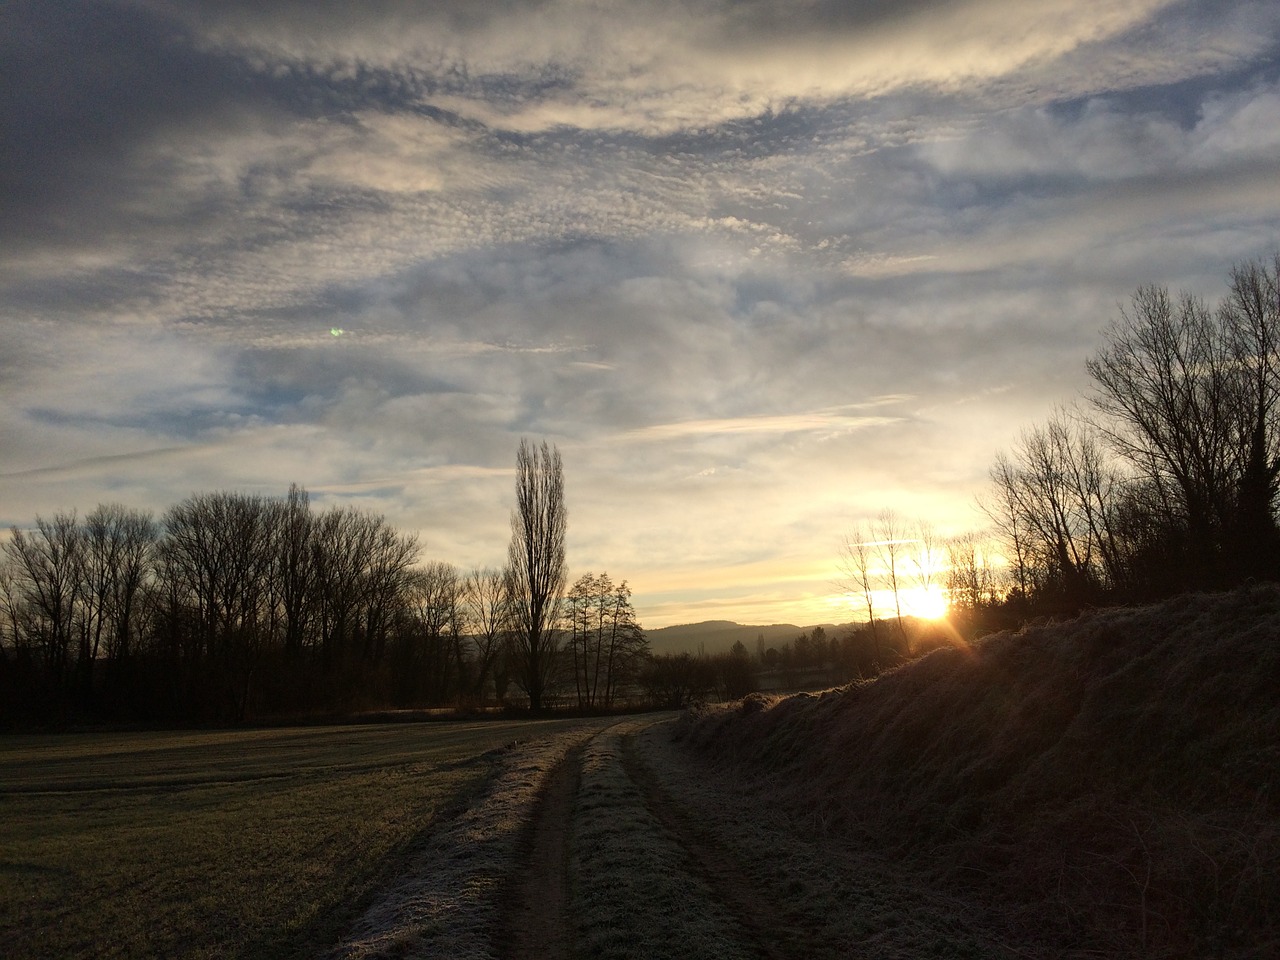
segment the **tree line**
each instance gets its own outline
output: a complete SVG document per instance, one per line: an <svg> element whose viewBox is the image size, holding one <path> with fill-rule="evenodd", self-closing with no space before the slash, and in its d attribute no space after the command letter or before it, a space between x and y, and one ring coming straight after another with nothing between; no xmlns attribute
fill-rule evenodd
<svg viewBox="0 0 1280 960"><path fill-rule="evenodd" d="M10 720L101 717L150 721L240 722L250 717L523 699L534 711L563 698L583 708L606 708L641 689L658 701L682 700L693 690L741 691L752 684L742 656L709 666L696 658L650 658L625 585L591 573L568 586L563 468L558 450L522 441L517 452L516 497L505 567L461 571L446 562L421 563L417 537L394 530L379 516L344 506L315 511L300 486L277 498L237 493L195 493L157 518L114 503L37 520L30 530L14 528L0 553L0 717ZM909 526L890 511L846 537L841 564L846 590L866 604L867 621L828 662L841 672L864 676L921 651L920 632L901 605L907 591L947 590L954 626L968 636L1034 616L1070 614L1090 605L1150 601L1182 592L1280 578L1280 260L1279 256L1232 268L1226 294L1215 304L1153 286L1138 288L1088 363L1088 394L1030 429L991 467L991 492L982 504L993 531L940 542L926 525ZM895 615L883 620L875 599L890 595ZM757 669L779 669L757 652Z"/></svg>
<svg viewBox="0 0 1280 960"><path fill-rule="evenodd" d="M992 491L984 506L1009 560L1006 602L1030 613L1072 612L1091 605L1150 601L1187 591L1223 589L1250 580L1273 580L1280 576L1280 528L1277 524L1277 497L1280 487L1280 253L1271 260L1240 264L1230 271L1226 295L1213 306L1190 294L1174 296L1158 285L1139 288L1103 334L1103 343L1086 365L1092 383L1084 398L1025 431L1012 451L997 458L991 473Z"/></svg>
<svg viewBox="0 0 1280 960"><path fill-rule="evenodd" d="M421 562L417 536L396 531L381 516L344 505L316 510L304 488L294 485L283 498L228 492L192 494L156 519L149 512L106 503L80 518L75 511L37 518L31 530L12 528L0 554L0 717L10 722L53 722L96 718L150 722L234 723L267 716L338 714L386 708L520 703L538 711L552 701L605 710L633 690L648 647L631 605L629 588L606 575L585 574L567 591L563 466L555 448L521 442L517 457L516 501L506 567L462 570L444 561Z"/></svg>

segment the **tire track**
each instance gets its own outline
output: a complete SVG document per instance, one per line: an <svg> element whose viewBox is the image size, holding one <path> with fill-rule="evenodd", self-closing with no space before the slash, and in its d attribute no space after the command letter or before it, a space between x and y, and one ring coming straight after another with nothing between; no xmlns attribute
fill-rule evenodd
<svg viewBox="0 0 1280 960"><path fill-rule="evenodd" d="M572 917L579 955L599 960L760 960L767 957L743 930L734 915L696 871L690 854L650 811L640 787L623 766L623 743L627 734L653 725L652 718L624 723L593 739L584 749L581 781L570 841L570 882Z"/></svg>
<svg viewBox="0 0 1280 960"><path fill-rule="evenodd" d="M574 743L543 779L499 899L500 917L490 940L495 956L508 960L810 960L879 956L896 960L969 956L1005 956L1010 952L971 929L972 920L889 863L822 841L733 785L705 783L672 754L648 719L621 722Z"/></svg>
<svg viewBox="0 0 1280 960"><path fill-rule="evenodd" d="M522 863L508 890L499 942L501 956L508 960L568 960L573 954L568 895L569 871L569 844L573 811L580 783L583 744L571 749L549 774L535 807L523 850Z"/></svg>
<svg viewBox="0 0 1280 960"><path fill-rule="evenodd" d="M767 778L711 763L705 755L691 755L656 726L633 737L628 745L628 765L636 780L643 785L655 814L692 854L718 897L754 928L756 937L777 956L822 960L871 957L895 960L954 960L959 957L1007 957L1027 955L992 932L983 907L938 886L935 878L912 869L858 837L834 838L803 809L789 808L778 801L777 785Z"/></svg>
<svg viewBox="0 0 1280 960"><path fill-rule="evenodd" d="M652 723L629 721L600 732L573 747L545 778L520 846L515 868L502 894L501 922L492 942L501 960L567 960L579 956L610 960L766 960L782 957L760 934L760 924L749 914L763 904L726 893L742 875L728 860L715 858L706 844L686 845L687 827L676 831L666 825L677 822L669 800L654 801L657 778L637 761L625 759L629 734Z"/></svg>
<svg viewBox="0 0 1280 960"><path fill-rule="evenodd" d="M759 889L735 857L711 836L696 817L677 803L663 787L658 777L646 766L636 750L633 734L622 740L622 763L627 775L636 786L649 812L676 840L686 853L693 872L712 889L717 899L732 915L753 951L766 960L785 960L789 957L812 957L811 948L795 930L793 919L779 912L772 897Z"/></svg>
<svg viewBox="0 0 1280 960"><path fill-rule="evenodd" d="M455 816L443 818L427 832L403 874L379 891L365 912L325 955L330 960L386 960L393 957L439 956L467 960L494 960L502 955L505 932L515 926L509 920L517 888L514 879L526 876L535 824L565 819L551 814L538 815L546 798L565 791L572 798L574 764L564 759L575 755L604 724L589 723L537 731L548 735L525 743L516 742L489 755L495 771L483 789ZM539 943L520 956L552 956ZM568 778L568 784L553 791L547 786L556 776ZM563 838L566 828L552 826L551 834ZM552 840L549 848L563 850L563 840Z"/></svg>

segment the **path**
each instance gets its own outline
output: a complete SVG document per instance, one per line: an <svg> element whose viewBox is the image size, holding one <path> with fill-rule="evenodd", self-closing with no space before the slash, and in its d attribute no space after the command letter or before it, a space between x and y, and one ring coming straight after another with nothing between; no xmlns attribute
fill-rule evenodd
<svg viewBox="0 0 1280 960"><path fill-rule="evenodd" d="M502 955L510 960L552 960L572 954L568 910L568 845L574 801L579 787L582 747L574 747L549 774L534 810L534 819L527 833L521 866L509 887L499 940Z"/></svg>
<svg viewBox="0 0 1280 960"><path fill-rule="evenodd" d="M713 777L707 765L670 744L669 725L638 718L596 733L568 755L548 779L505 909L498 955L505 960L596 958L603 960L782 960L852 958L1010 957L1023 955L983 934L981 916L906 875L900 865L825 840L810 825L794 823L770 806L767 791Z"/></svg>
<svg viewBox="0 0 1280 960"><path fill-rule="evenodd" d="M634 741L650 721L633 721L602 732L569 754L549 778L539 802L517 881L510 890L500 942L501 955L508 960L565 960L577 956L608 958L759 958L765 960L809 955L733 855L667 793Z"/></svg>
<svg viewBox="0 0 1280 960"><path fill-rule="evenodd" d="M896 863L824 837L820 824L795 821L772 801L769 783L744 779L670 742L671 724L662 718L644 717L567 727L554 736L514 745L497 758L497 773L484 794L454 819L437 824L407 873L375 902L352 931L328 956L333 960L446 956L460 960L800 960L874 957L878 960L1028 956L986 934L982 912L939 893Z"/></svg>

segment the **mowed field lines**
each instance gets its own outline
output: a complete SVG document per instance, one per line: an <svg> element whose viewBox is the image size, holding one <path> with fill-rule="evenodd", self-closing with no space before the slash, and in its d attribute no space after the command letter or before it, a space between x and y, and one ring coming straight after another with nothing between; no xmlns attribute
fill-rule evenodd
<svg viewBox="0 0 1280 960"><path fill-rule="evenodd" d="M0 942L8 958L129 957L313 957L331 945L410 858L435 818L464 804L487 780L496 750L512 742L571 730L575 721L539 722L419 723L207 732L121 733L0 738Z"/></svg>

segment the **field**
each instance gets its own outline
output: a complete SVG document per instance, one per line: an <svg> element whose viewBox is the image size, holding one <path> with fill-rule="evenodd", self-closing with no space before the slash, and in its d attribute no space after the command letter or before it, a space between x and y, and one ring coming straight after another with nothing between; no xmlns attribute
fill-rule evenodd
<svg viewBox="0 0 1280 960"><path fill-rule="evenodd" d="M8 957L474 957L479 958L836 956L887 917L888 942L908 946L975 941L949 908L915 887L905 896L898 876L865 854L803 839L808 824L786 825L731 775L707 783L703 762L671 740L677 718L669 714L620 720L405 724L223 732L14 737L0 743L5 818L0 823L0 934Z"/></svg>
<svg viewBox="0 0 1280 960"><path fill-rule="evenodd" d="M487 960L819 958L975 958L1210 957L1243 960L1280 955L1280 814L1275 801L1280 762L1280 587L1259 587L1143 608L1098 611L1065 624L1043 624L923 658L865 684L785 698L760 696L686 713L560 722L392 725L217 733L15 738L0 742L0 910L5 957L324 957L330 960L417 957Z"/></svg>
<svg viewBox="0 0 1280 960"><path fill-rule="evenodd" d="M577 725L563 720L534 723L421 723L193 733L142 733L7 737L0 741L0 941L8 958L133 957L310 957L332 944L370 901L374 891L397 875L436 819L457 809L487 780L499 749L513 741L549 735Z"/></svg>

